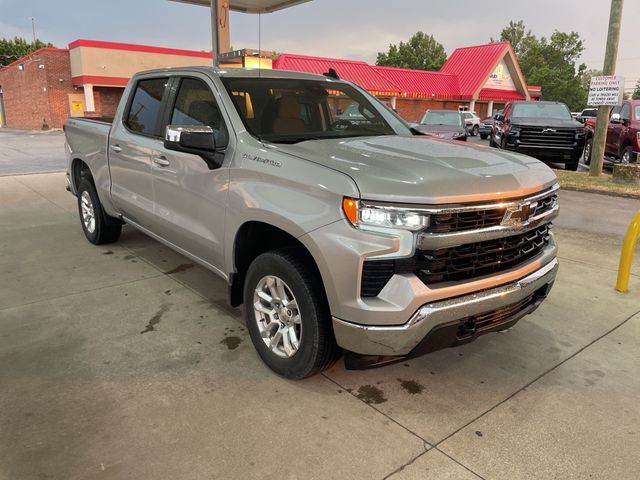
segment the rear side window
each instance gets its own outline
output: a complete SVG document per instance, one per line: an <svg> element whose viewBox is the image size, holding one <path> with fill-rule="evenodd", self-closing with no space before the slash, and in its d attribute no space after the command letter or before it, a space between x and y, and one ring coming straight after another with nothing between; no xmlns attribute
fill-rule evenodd
<svg viewBox="0 0 640 480"><path fill-rule="evenodd" d="M210 126L213 130L217 144L225 144L227 139L227 131L220 110L211 90L202 80L190 78L186 78L181 81L174 108L172 114L170 124L186 126L193 125Z"/></svg>
<svg viewBox="0 0 640 480"><path fill-rule="evenodd" d="M161 104L168 80L167 78L158 78L154 79L142 80L137 83L131 104L129 108L125 123L128 128L132 131L147 135L158 136L159 134L157 130L159 123L159 118L161 111Z"/></svg>

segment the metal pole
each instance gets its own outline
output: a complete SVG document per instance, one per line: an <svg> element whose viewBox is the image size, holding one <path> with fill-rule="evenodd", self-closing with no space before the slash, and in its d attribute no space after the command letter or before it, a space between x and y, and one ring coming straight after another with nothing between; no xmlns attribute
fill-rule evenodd
<svg viewBox="0 0 640 480"><path fill-rule="evenodd" d="M622 13L624 0L611 0L611 6L608 33L603 72L604 76L615 75L616 63L619 42ZM610 106L599 106L596 122L596 129L593 141L592 150L592 155L589 176L601 176L602 170L606 138L609 122Z"/></svg>
<svg viewBox="0 0 640 480"><path fill-rule="evenodd" d="M33 42L34 47L35 49L36 40L35 23L35 18L33 17L31 17L32 26Z"/></svg>
<svg viewBox="0 0 640 480"><path fill-rule="evenodd" d="M220 52L218 40L219 36L218 34L219 22L218 16L219 8L218 4L219 0L210 0L211 20L212 51L213 59L213 65L218 67L219 63L219 56Z"/></svg>
<svg viewBox="0 0 640 480"><path fill-rule="evenodd" d="M631 273L631 269L633 254L635 251L638 238L640 235L640 211L638 211L630 224L627 233L623 242L623 246L620 257L619 268L615 290L622 292L627 292Z"/></svg>

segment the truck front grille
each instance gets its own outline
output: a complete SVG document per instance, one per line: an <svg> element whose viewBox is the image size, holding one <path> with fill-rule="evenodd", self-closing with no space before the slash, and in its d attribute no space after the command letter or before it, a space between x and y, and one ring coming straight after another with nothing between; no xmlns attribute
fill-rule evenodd
<svg viewBox="0 0 640 480"><path fill-rule="evenodd" d="M522 234L432 251L418 250L414 256L408 259L388 260L369 260L364 262L361 280L361 297L376 297L394 274L416 274L427 286L452 281L470 281L482 276L498 273L519 266L538 255L548 245L550 225L546 224Z"/></svg>
<svg viewBox="0 0 640 480"><path fill-rule="evenodd" d="M505 208L488 208L477 210L442 213L434 214L430 216L430 224L424 233L439 234L454 233L492 227L500 225L504 216ZM553 193L537 201L537 205L533 217L538 216L550 210L556 205L558 197L556 193Z"/></svg>
<svg viewBox="0 0 640 480"><path fill-rule="evenodd" d="M414 259L416 275L427 285L450 281L471 280L478 277L503 271L519 265L540 253L549 242L549 225L544 225L523 234L432 251L418 251Z"/></svg>
<svg viewBox="0 0 640 480"><path fill-rule="evenodd" d="M519 137L521 145L556 147L572 147L575 142L575 130L570 128L563 128L551 129L543 127L521 127Z"/></svg>

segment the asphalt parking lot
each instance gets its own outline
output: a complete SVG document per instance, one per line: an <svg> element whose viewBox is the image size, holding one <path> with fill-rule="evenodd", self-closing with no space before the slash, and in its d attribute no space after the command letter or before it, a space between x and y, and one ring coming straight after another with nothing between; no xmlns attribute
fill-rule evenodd
<svg viewBox="0 0 640 480"><path fill-rule="evenodd" d="M61 130L41 131L26 131L0 128L0 175L63 171L66 166L64 150L64 134Z"/></svg>
<svg viewBox="0 0 640 480"><path fill-rule="evenodd" d="M65 189L64 173L0 176L0 429L0 478L15 479L229 478L446 479L636 478L640 467L640 377L636 374L640 356L640 261L636 260L628 295L613 291L621 240L630 217L640 208L639 201L572 192L561 192L562 213L554 227L560 247L561 272L548 301L506 333L488 335L471 344L376 370L346 371L341 362L323 374L298 383L276 377L257 359L238 311L226 305L226 285L214 275L126 226L118 243L97 248L83 239L74 199Z"/></svg>

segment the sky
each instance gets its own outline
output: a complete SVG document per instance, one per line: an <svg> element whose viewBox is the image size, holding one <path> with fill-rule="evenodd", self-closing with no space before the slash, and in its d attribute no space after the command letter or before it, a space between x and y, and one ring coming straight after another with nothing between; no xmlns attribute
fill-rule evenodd
<svg viewBox="0 0 640 480"><path fill-rule="evenodd" d="M434 35L450 55L455 48L486 43L492 37L497 38L502 28L511 20L523 20L536 36L549 36L554 30L579 32L586 46L581 60L590 68L602 68L606 40L610 2L606 0L538 0L534 1L470 0L442 1L426 0L313 0L289 9L262 15L232 13L230 21L232 48L261 48L265 50L342 58L375 62L377 52L387 50L389 44L407 40L418 30ZM0 37L21 36L32 39L31 17L35 19L36 37L62 47L79 38L202 50L211 50L209 14L206 8L163 0L0 0ZM637 47L640 10L640 0L626 0L623 13L617 72L625 77L627 88L632 88L640 77L640 51Z"/></svg>

